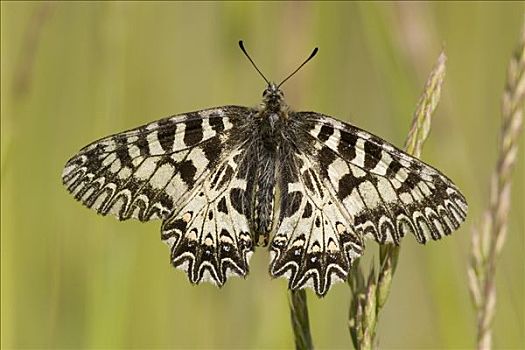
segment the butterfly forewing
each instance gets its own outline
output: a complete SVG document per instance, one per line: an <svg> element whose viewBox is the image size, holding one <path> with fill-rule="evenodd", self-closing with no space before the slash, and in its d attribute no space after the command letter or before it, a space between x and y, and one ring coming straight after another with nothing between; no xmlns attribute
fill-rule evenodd
<svg viewBox="0 0 525 350"><path fill-rule="evenodd" d="M335 192L339 201L353 219L355 229L363 235L374 239L380 243L391 242L397 243L407 233L413 233L419 242L424 243L430 239L439 239L457 229L466 216L467 206L465 199L452 182L437 170L402 151L376 136L350 125L320 114L311 112L298 113L297 119L305 122L301 123L303 132L315 141L313 146L316 150L316 157L321 169L324 184Z"/></svg>
<svg viewBox="0 0 525 350"><path fill-rule="evenodd" d="M232 106L225 106L166 118L125 132L107 137L88 145L66 163L62 176L63 182L71 193L85 205L94 209L102 215L112 214L121 219L135 218L145 221L155 218L166 218L192 191L193 187L211 171L222 154L221 150L226 144L227 135L241 116L247 112L247 108Z"/></svg>

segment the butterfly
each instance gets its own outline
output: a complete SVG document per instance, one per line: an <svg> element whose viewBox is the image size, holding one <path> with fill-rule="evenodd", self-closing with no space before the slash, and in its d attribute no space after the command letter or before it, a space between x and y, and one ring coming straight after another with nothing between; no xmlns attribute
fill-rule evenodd
<svg viewBox="0 0 525 350"><path fill-rule="evenodd" d="M450 179L437 170L369 132L317 112L296 112L287 106L280 86L317 54L317 49L291 74L279 84L269 82L252 60L240 40L240 48L266 82L261 105L255 108L229 105L176 115L100 139L83 148L66 163L62 175L63 184L76 199L103 215L111 214L122 220L133 218L141 221L162 220L161 239L169 246L171 263L186 273L191 283L210 282L222 287L230 276L248 276L250 258L256 246L268 247L271 258L269 270L272 277L286 277L292 290L311 286L318 296L324 296L335 282L346 280L352 263L363 253L366 238L379 242L399 244L402 237L412 233L420 244L451 234L465 219L467 212L466 199Z"/></svg>

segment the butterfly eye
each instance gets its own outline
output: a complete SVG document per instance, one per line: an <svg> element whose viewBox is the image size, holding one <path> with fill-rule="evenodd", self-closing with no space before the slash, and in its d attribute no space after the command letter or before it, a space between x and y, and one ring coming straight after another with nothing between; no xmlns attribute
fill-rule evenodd
<svg viewBox="0 0 525 350"><path fill-rule="evenodd" d="M263 98L267 96L268 95L268 91L266 88L263 92L263 96L262 94Z"/></svg>

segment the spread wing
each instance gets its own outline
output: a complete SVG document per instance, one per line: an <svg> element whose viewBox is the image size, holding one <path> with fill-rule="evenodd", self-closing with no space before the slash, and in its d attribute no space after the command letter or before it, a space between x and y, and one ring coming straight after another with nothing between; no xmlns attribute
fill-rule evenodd
<svg viewBox="0 0 525 350"><path fill-rule="evenodd" d="M230 275L246 276L248 272L248 261L253 249L248 218L254 167L245 165L243 139L235 136L244 132L244 121L254 110L245 107L233 106L224 106L171 117L102 139L87 146L67 162L63 172L62 179L67 188L79 201L103 215L111 214L122 220L134 218L144 221L156 218L163 219L161 238L170 247L172 264L176 267L185 270L191 283L206 281L222 286Z"/></svg>
<svg viewBox="0 0 525 350"><path fill-rule="evenodd" d="M163 223L161 231L162 240L170 247L172 264L176 267L186 271L191 283L211 282L221 287L230 275L246 276L248 272L248 261L254 249L252 237L250 232L249 209L254 178L246 166L246 152L243 147L228 151L215 168L199 185L194 187L188 198L179 204L176 211Z"/></svg>
<svg viewBox="0 0 525 350"><path fill-rule="evenodd" d="M319 166L324 184L332 188L338 199L352 218L355 229L364 236L371 237L380 243L391 242L398 244L401 238L408 233L414 234L419 243L424 243L431 239L436 240L452 233L465 220L467 212L466 200L454 183L439 171L402 151L378 137L353 126L323 115L311 112L299 112L296 120L302 120L301 127L305 136L314 142Z"/></svg>
<svg viewBox="0 0 525 350"><path fill-rule="evenodd" d="M337 197L330 189L324 185L319 166L306 148L304 152L298 151L291 153L280 170L280 211L277 231L272 240L270 248L271 255L270 274L275 277L283 276L289 279L289 288L293 290L309 287L313 288L319 296L325 295L334 282L346 280L349 269L354 259L360 256L364 248L361 236L354 231L351 219L341 206Z"/></svg>
<svg viewBox="0 0 525 350"><path fill-rule="evenodd" d="M122 220L133 218L145 221L156 218L166 218L186 196L190 194L196 183L202 180L218 162L222 151L225 146L224 138L235 126L240 116L249 112L248 108L235 106L225 106L170 117L121 133L106 137L85 147L67 162L62 174L63 183L76 199L103 215L111 214Z"/></svg>
<svg viewBox="0 0 525 350"><path fill-rule="evenodd" d="M278 227L270 248L272 256L269 272L274 276L288 277L291 290L310 287L320 296L324 296L334 282L346 280L352 261L361 255L364 248L363 237L370 237L380 243L392 242L396 244L408 233L412 233L421 243L447 235L456 230L466 217L467 207L465 199L454 184L440 172L373 135L350 125L314 112L291 112L289 128L294 135L290 153L284 160L280 170L281 205Z"/></svg>

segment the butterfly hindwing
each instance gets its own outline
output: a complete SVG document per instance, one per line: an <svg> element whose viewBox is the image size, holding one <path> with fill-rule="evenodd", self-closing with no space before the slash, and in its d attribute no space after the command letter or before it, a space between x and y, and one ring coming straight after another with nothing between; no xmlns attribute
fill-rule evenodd
<svg viewBox="0 0 525 350"><path fill-rule="evenodd" d="M288 166L282 168L280 179L281 201L278 227L270 247L272 257L270 265L270 272L273 277L283 276L289 279L289 285L292 290L308 287L312 287L319 296L325 295L333 282L346 280L348 272L353 261L362 254L364 248L362 240L359 235L355 233L349 219L344 210L338 204L338 200L330 190L322 184L319 166L313 163L307 153L295 153L290 159Z"/></svg>
<svg viewBox="0 0 525 350"><path fill-rule="evenodd" d="M122 220L135 218L145 221L155 218L165 218L191 193L194 186L213 168L219 157L227 134L233 129L239 117L247 113L248 107L224 106L170 117L121 133L104 138L85 147L67 162L62 175L62 180L72 194L85 205L104 215L111 214Z"/></svg>
<svg viewBox="0 0 525 350"><path fill-rule="evenodd" d="M253 178L239 170L244 150L240 149L224 151L226 155L200 185L194 188L192 193L185 202L180 204L180 208L164 221L161 231L161 239L170 246L172 264L176 267L186 271L190 282L195 284L206 281L222 286L230 275L246 276L248 272L248 262L254 248L248 218L242 207L247 207L250 199L246 197L238 197L238 193L245 192L248 187L252 186Z"/></svg>

